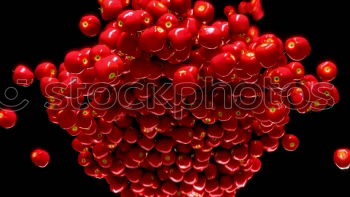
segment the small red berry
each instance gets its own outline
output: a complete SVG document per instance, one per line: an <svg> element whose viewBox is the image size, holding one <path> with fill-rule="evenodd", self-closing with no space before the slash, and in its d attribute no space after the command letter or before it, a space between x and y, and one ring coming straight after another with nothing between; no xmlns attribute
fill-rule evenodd
<svg viewBox="0 0 350 197"><path fill-rule="evenodd" d="M50 160L50 156L48 152L44 150L40 149L38 149L34 150L31 154L31 159L32 161L37 167L44 168L49 164Z"/></svg>
<svg viewBox="0 0 350 197"><path fill-rule="evenodd" d="M333 156L334 162L339 169L345 170L350 168L350 150L347 148L341 148L343 149L338 149L335 151Z"/></svg>
<svg viewBox="0 0 350 197"><path fill-rule="evenodd" d="M327 81L328 82L334 80L336 76L338 71L337 70L337 65L330 61L326 61L321 63L317 66L317 74L319 78L323 81Z"/></svg>
<svg viewBox="0 0 350 197"><path fill-rule="evenodd" d="M140 48L144 50L146 52L156 52L162 50L164 47L166 42L167 34L165 30L162 27L158 26L153 26L144 30L141 34L139 40L139 44Z"/></svg>
<svg viewBox="0 0 350 197"><path fill-rule="evenodd" d="M123 6L121 0L103 0L101 6L101 15L104 20L111 20L117 17L119 12L122 10Z"/></svg>
<svg viewBox="0 0 350 197"><path fill-rule="evenodd" d="M35 71L35 75L38 80L40 80L45 77L56 77L57 73L57 69L55 65L49 62L43 62L36 67Z"/></svg>
<svg viewBox="0 0 350 197"><path fill-rule="evenodd" d="M233 71L237 64L237 60L235 56L228 52L224 52L226 53L221 53L215 56L211 59L211 63L210 66L215 74L218 76L223 77L230 75Z"/></svg>
<svg viewBox="0 0 350 197"><path fill-rule="evenodd" d="M17 119L17 117L16 112L10 109L0 109L0 126L6 129L8 129L12 128L16 125Z"/></svg>
<svg viewBox="0 0 350 197"><path fill-rule="evenodd" d="M212 26L204 26L199 30L198 37L198 43L203 47L209 49L214 49L221 45L222 43L222 36L221 31L219 28Z"/></svg>
<svg viewBox="0 0 350 197"><path fill-rule="evenodd" d="M212 3L204 1L196 1L193 8L193 14L195 18L202 22L206 23L206 24L210 23L213 19L214 18L214 14L215 10L213 5L212 4Z"/></svg>
<svg viewBox="0 0 350 197"><path fill-rule="evenodd" d="M31 85L33 83L34 79L34 74L27 66L23 65L17 65L13 72L12 78L13 82L19 86L27 87Z"/></svg>
<svg viewBox="0 0 350 197"><path fill-rule="evenodd" d="M176 93L184 96L188 96L194 93L199 86L198 85L199 77L198 68L195 66L183 66L178 69L174 74L173 85L176 92Z"/></svg>
<svg viewBox="0 0 350 197"><path fill-rule="evenodd" d="M170 13L167 13L163 15L158 19L157 24L159 26L168 31L169 31L178 26L179 24L179 22L176 16Z"/></svg>
<svg viewBox="0 0 350 197"><path fill-rule="evenodd" d="M95 64L95 71L97 79L101 82L106 82L110 83L115 82L117 81L117 77L124 73L126 70L125 66L121 58L117 55L110 55L99 61Z"/></svg>
<svg viewBox="0 0 350 197"><path fill-rule="evenodd" d="M300 143L298 138L294 135L290 134L286 134L282 139L282 145L285 150L290 151L294 151L298 148L299 144Z"/></svg>
<svg viewBox="0 0 350 197"><path fill-rule="evenodd" d="M228 17L228 19L229 25L232 32L236 34L238 34L247 33L249 29L250 25L250 23L248 17L244 15L240 14L233 14Z"/></svg>
<svg viewBox="0 0 350 197"><path fill-rule="evenodd" d="M296 61L300 61L310 55L311 51L311 47L308 41L303 37L291 37L293 38L289 38L285 43L285 49L288 55L292 60Z"/></svg>
<svg viewBox="0 0 350 197"><path fill-rule="evenodd" d="M80 29L83 34L89 37L93 37L97 35L100 31L101 27L101 23L99 19L96 16L92 15L85 15L87 16L83 16L80 21L79 26Z"/></svg>

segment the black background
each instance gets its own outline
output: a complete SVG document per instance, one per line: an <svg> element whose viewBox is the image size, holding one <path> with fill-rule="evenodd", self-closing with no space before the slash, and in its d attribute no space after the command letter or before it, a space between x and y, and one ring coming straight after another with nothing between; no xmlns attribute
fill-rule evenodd
<svg viewBox="0 0 350 197"><path fill-rule="evenodd" d="M293 120L287 126L287 131L300 136L301 144L298 150L292 153L284 152L281 147L277 152L263 156L263 169L249 182L245 188L238 192L238 197L258 196L350 196L349 186L350 178L350 172L337 169L334 164L332 158L333 151L339 147L350 146L348 113L350 96L349 91L350 80L349 57L349 31L346 27L350 18L349 8L345 5L343 0L322 1L314 0L265 0L263 4L266 12L264 20L259 24L263 32L273 32L285 39L290 36L300 34L308 37L313 47L312 55L304 63L307 71L313 74L317 63L324 59L332 59L339 65L339 74L335 82L341 93L341 102L332 109L319 113L313 113L306 115L291 114ZM27 88L19 88L18 100L27 99L31 102L26 109L18 112L19 121L15 128L8 130L0 129L0 196L114 196L110 193L106 183L86 176L76 160L77 154L71 149L71 142L72 138L57 126L49 123L43 105L44 101L41 96L36 82L34 86ZM78 48L96 43L96 39L88 39L81 35L77 26L81 16L87 12L98 13L98 8L96 0L15 0L9 0L0 2L0 95L7 87L14 86L11 80L11 70L16 63L27 63L33 68L44 59L51 60L57 65L64 59L64 53L73 48ZM51 155L51 162L46 169L40 169L33 166L29 157L31 151L39 146L47 150ZM216 0L217 15L222 17L223 6L229 3L237 5L238 0ZM1 100L4 104L9 102Z"/></svg>

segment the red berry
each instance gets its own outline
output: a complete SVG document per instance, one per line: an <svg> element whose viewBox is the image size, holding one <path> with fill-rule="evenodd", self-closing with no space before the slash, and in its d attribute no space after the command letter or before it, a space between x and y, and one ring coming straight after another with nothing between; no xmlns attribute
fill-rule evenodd
<svg viewBox="0 0 350 197"><path fill-rule="evenodd" d="M317 66L317 74L319 78L323 81L327 81L328 82L334 80L336 76L338 71L337 70L337 65L330 61L326 61L321 63Z"/></svg>
<svg viewBox="0 0 350 197"><path fill-rule="evenodd" d="M168 13L168 7L161 2L157 0L150 0L145 9L146 11L150 13L153 17L158 18L167 13Z"/></svg>
<svg viewBox="0 0 350 197"><path fill-rule="evenodd" d="M292 72L294 77L292 77L296 79L300 79L304 76L305 72L304 66L301 63L297 62L292 62L287 65L287 66Z"/></svg>
<svg viewBox="0 0 350 197"><path fill-rule="evenodd" d="M179 26L179 22L176 16L170 13L167 13L163 15L157 20L157 26L159 26L168 31L173 30L171 29L175 28Z"/></svg>
<svg viewBox="0 0 350 197"><path fill-rule="evenodd" d="M48 165L50 161L50 157L49 153L44 150L40 149L38 149L34 150L31 154L31 159L32 161L37 167L44 168Z"/></svg>
<svg viewBox="0 0 350 197"><path fill-rule="evenodd" d="M248 17L244 15L240 14L233 14L229 16L228 15L228 20L230 28L233 33L238 34L247 33L249 29L250 25L250 23Z"/></svg>
<svg viewBox="0 0 350 197"><path fill-rule="evenodd" d="M111 20L117 17L119 12L122 10L123 6L122 1L120 0L103 0L101 6L101 15L104 20Z"/></svg>
<svg viewBox="0 0 350 197"><path fill-rule="evenodd" d="M13 72L12 79L14 83L20 86L27 87L31 85L33 83L34 79L34 74L27 66L23 65L19 65L17 66L16 66Z"/></svg>
<svg viewBox="0 0 350 197"><path fill-rule="evenodd" d="M79 73L81 72L87 67L89 63L89 59L83 56L83 54L79 51L72 51L67 54L65 58L64 63L66 70L71 73Z"/></svg>
<svg viewBox="0 0 350 197"><path fill-rule="evenodd" d="M299 144L300 143L298 138L294 135L290 134L286 134L282 139L282 145L285 150L290 151L294 151L298 148Z"/></svg>
<svg viewBox="0 0 350 197"><path fill-rule="evenodd" d="M45 77L56 77L57 73L57 69L55 65L49 62L43 62L36 67L35 71L35 75L38 80L40 80Z"/></svg>
<svg viewBox="0 0 350 197"><path fill-rule="evenodd" d="M191 32L186 28L178 27L180 28L173 28L168 34L168 38L173 48L178 51L181 51L191 46L192 36Z"/></svg>
<svg viewBox="0 0 350 197"><path fill-rule="evenodd" d="M198 88L199 74L198 68L194 66L183 66L178 69L174 74L173 85L176 93L181 95L184 96L188 96L194 93L197 88Z"/></svg>
<svg viewBox="0 0 350 197"><path fill-rule="evenodd" d="M234 71L232 70L236 67L237 63L236 57L230 53L226 52L225 53L221 53L212 58L210 67L211 67L213 71L217 76L224 77L229 75Z"/></svg>
<svg viewBox="0 0 350 197"><path fill-rule="evenodd" d="M296 61L300 61L310 55L311 51L311 47L308 41L303 37L291 37L293 38L289 38L285 43L285 49L288 55L292 60Z"/></svg>
<svg viewBox="0 0 350 197"><path fill-rule="evenodd" d="M215 11L213 6L210 2L202 1L196 1L193 8L193 13L194 17L200 21L205 23L207 24L211 22L213 20L214 16L214 11Z"/></svg>
<svg viewBox="0 0 350 197"><path fill-rule="evenodd" d="M350 150L347 148L343 148L341 149L337 149L334 153L333 158L334 162L339 169L345 170L350 168Z"/></svg>
<svg viewBox="0 0 350 197"><path fill-rule="evenodd" d="M8 129L12 128L16 125L17 119L17 117L16 112L10 109L0 109L0 126L6 129Z"/></svg>
<svg viewBox="0 0 350 197"><path fill-rule="evenodd" d="M89 37L93 37L97 35L98 35L99 31L100 33L101 25L100 21L96 16L92 15L87 15L83 17L82 17L80 21L79 26L80 29L83 34Z"/></svg>
<svg viewBox="0 0 350 197"><path fill-rule="evenodd" d="M118 55L111 55L107 57L106 57L100 61L98 61L95 65L95 71L97 79L102 82L114 83L117 82L117 77L124 73L126 70L124 63Z"/></svg>
<svg viewBox="0 0 350 197"><path fill-rule="evenodd" d="M119 37L122 32L121 30L114 28L107 28L103 31L102 31L99 37L99 42L100 44L104 44L108 46L109 48L114 49L115 49L116 45L116 43Z"/></svg>
<svg viewBox="0 0 350 197"><path fill-rule="evenodd" d="M212 26L201 26L203 27L199 30L198 37L198 42L202 47L210 49L214 49L221 45L222 43L221 31L219 28Z"/></svg>
<svg viewBox="0 0 350 197"><path fill-rule="evenodd" d="M146 52L156 52L162 50L164 47L166 42L167 34L165 30L162 27L158 26L153 26L144 30L141 34L139 40L139 44L140 48L144 50Z"/></svg>

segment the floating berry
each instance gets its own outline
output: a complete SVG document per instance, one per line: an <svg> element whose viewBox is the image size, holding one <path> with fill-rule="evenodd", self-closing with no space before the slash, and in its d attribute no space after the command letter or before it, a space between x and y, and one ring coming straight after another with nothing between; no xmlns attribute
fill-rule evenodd
<svg viewBox="0 0 350 197"><path fill-rule="evenodd" d="M285 135L282 139L282 144L284 149L288 151L295 151L298 147L300 142L299 141L299 140L296 136L291 134L289 134Z"/></svg>
<svg viewBox="0 0 350 197"><path fill-rule="evenodd" d="M16 66L13 72L12 79L14 83L20 86L27 87L31 85L34 81L34 74L27 66L23 65L20 65Z"/></svg>
<svg viewBox="0 0 350 197"><path fill-rule="evenodd" d="M311 47L308 41L303 37L291 37L293 38L289 38L285 43L285 49L288 55L292 60L296 61L300 61L310 55L311 51Z"/></svg>
<svg viewBox="0 0 350 197"><path fill-rule="evenodd" d="M17 117L16 112L11 109L0 109L0 126L6 129L8 129L12 128L16 125L17 119Z"/></svg>
<svg viewBox="0 0 350 197"><path fill-rule="evenodd" d="M338 71L337 70L337 65L330 61L326 61L321 63L317 66L317 74L319 78L323 81L327 81L325 82L332 81L336 76Z"/></svg>
<svg viewBox="0 0 350 197"><path fill-rule="evenodd" d="M35 165L40 168L44 168L49 164L50 160L50 156L48 152L44 150L41 149L38 149L34 150L31 154L31 159L34 164Z"/></svg>
<svg viewBox="0 0 350 197"><path fill-rule="evenodd" d="M343 148L341 149L337 149L334 153L333 158L334 162L339 169L345 170L350 168L350 150L347 148Z"/></svg>
<svg viewBox="0 0 350 197"><path fill-rule="evenodd" d="M93 37L99 34L101 27L101 23L99 19L95 16L93 15L87 15L83 17L82 17L80 21L79 26L80 29L83 34L89 37Z"/></svg>

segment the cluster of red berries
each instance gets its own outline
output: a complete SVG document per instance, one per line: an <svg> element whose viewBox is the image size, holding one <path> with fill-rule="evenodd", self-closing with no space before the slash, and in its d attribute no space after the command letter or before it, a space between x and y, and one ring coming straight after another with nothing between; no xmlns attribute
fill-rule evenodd
<svg viewBox="0 0 350 197"><path fill-rule="evenodd" d="M103 28L97 16L87 15L81 19L79 27L83 34L90 37L99 36L99 41L95 46L69 52L57 71L56 66L48 62L40 64L35 70L35 76L40 82L41 91L49 103L47 110L49 120L64 129L75 138L72 143L73 148L79 153L78 162L84 168L87 175L107 181L112 192L127 196L235 196L236 191L244 186L261 167L260 157L266 152L274 152L281 144L288 151L295 151L299 144L298 137L286 133L284 127L289 121L289 114L291 107L302 113L320 111L337 103L339 99L337 88L329 82L337 76L337 66L328 60L317 67L318 78L304 73L304 66L299 62L310 54L312 48L304 37L292 37L284 42L274 34L260 34L258 27L250 24L249 15L258 22L264 15L260 0L240 3L237 10L231 6L224 7L227 20L214 20L214 5L209 1L169 0L99 0L101 16L108 24ZM16 84L26 87L33 83L34 74L27 66L21 65L14 70L13 79ZM44 168L49 160L48 153L32 153L33 162ZM0 125L12 126L3 117L14 116L5 111L0 111Z"/></svg>

